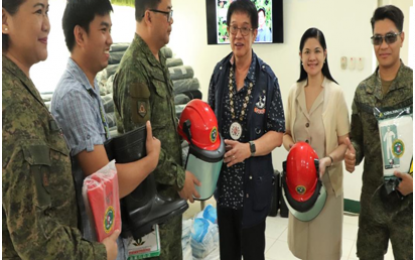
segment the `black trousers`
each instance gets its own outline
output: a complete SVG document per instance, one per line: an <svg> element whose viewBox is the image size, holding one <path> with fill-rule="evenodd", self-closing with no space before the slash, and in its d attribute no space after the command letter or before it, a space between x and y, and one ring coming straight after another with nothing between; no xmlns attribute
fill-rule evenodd
<svg viewBox="0 0 415 260"><path fill-rule="evenodd" d="M265 260L265 228L266 224L265 220L261 223L252 227L242 229L242 209L239 210L235 210L218 206L217 210L220 242L220 259L227 260L241 260L242 255L244 260Z"/></svg>

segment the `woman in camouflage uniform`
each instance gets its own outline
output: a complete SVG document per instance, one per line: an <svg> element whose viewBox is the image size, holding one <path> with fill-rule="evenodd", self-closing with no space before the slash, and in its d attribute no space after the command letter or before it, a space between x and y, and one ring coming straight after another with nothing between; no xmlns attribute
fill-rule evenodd
<svg viewBox="0 0 415 260"><path fill-rule="evenodd" d="M50 29L48 14L48 0L2 0L2 37L3 61L2 82L2 139L3 143L2 194L3 198L2 219L3 236L2 257L8 259L116 259L117 247L115 240L120 233L116 232L101 244L84 240L78 228L76 200L68 148L61 132L42 100L29 75L29 71L32 65L47 58L47 39Z"/></svg>

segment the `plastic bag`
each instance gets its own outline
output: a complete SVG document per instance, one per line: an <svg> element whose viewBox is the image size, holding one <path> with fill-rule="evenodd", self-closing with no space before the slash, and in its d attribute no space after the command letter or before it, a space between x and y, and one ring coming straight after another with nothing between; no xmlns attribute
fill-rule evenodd
<svg viewBox="0 0 415 260"><path fill-rule="evenodd" d="M119 191L117 171L115 165L115 160L112 160L110 163L95 173L89 176L84 179L83 188L82 192L85 205L92 227L96 235L95 240L101 242L112 234L116 229L121 230L121 219L120 210Z"/></svg>
<svg viewBox="0 0 415 260"><path fill-rule="evenodd" d="M189 219L187 220L183 220L182 223L182 248L183 252L189 245L190 247L191 237L191 229L193 225L193 219Z"/></svg>
<svg viewBox="0 0 415 260"><path fill-rule="evenodd" d="M374 114L378 121L380 139L383 163L383 169L385 180L396 178L393 174L396 171L409 174L413 157L413 110L411 106L406 108L391 110L383 110L378 108L374 108Z"/></svg>
<svg viewBox="0 0 415 260"><path fill-rule="evenodd" d="M183 260L194 260L192 254L192 252L190 244L183 250L182 257L183 255Z"/></svg>
<svg viewBox="0 0 415 260"><path fill-rule="evenodd" d="M218 225L216 224L217 218L216 209L209 204L204 210L197 215L194 221L193 226L191 233L192 238L191 239L192 252L194 259L204 259L209 256L213 257L216 255L215 251L219 246L219 238Z"/></svg>
<svg viewBox="0 0 415 260"><path fill-rule="evenodd" d="M210 254L206 256L203 260L220 260L220 254L219 247L216 247L213 251L209 253Z"/></svg>
<svg viewBox="0 0 415 260"><path fill-rule="evenodd" d="M193 225L193 219L187 219L189 220L184 220L182 223L182 246L183 256L183 260L193 260L191 244L191 229Z"/></svg>

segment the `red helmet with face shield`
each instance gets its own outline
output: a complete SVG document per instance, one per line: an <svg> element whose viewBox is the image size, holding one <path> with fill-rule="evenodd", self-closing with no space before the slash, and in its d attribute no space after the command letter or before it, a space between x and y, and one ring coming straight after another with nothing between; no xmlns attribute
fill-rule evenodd
<svg viewBox="0 0 415 260"><path fill-rule="evenodd" d="M286 201L290 211L294 216L303 221L309 221L317 216L325 204L326 196L326 192L324 187L319 179L319 163L318 156L311 146L307 143L303 142L297 142L290 150L286 160L283 164L284 171L282 179L284 198Z"/></svg>
<svg viewBox="0 0 415 260"><path fill-rule="evenodd" d="M213 111L208 104L198 99L194 99L187 104L182 113L180 119L178 129L179 134L185 139L197 147L201 149L208 150L216 150L220 147L221 141L219 136L217 119ZM191 137L190 136L191 140L189 140L189 133ZM189 128L190 132L187 132Z"/></svg>
<svg viewBox="0 0 415 260"><path fill-rule="evenodd" d="M215 114L208 104L200 100L196 99L188 103L182 112L179 123L178 130L179 134L189 143L189 150L186 161L186 170L190 171L200 182L202 186L195 186L200 196L199 200L205 200L211 197L216 187L218 178L222 167L223 159L225 152L225 147L224 142L219 133L217 120Z"/></svg>

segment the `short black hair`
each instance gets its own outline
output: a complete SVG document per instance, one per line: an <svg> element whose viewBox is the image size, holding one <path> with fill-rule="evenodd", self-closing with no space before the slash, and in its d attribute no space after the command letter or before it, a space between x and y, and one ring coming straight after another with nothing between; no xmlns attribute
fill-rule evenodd
<svg viewBox="0 0 415 260"><path fill-rule="evenodd" d="M15 14L16 14L21 4L22 4L27 0L3 0L2 3L2 8L4 8L9 14L13 16ZM9 46L9 36L6 34L2 34L2 51L4 52L8 50Z"/></svg>
<svg viewBox="0 0 415 260"><path fill-rule="evenodd" d="M265 13L264 14L264 16L266 16L266 12L264 8L260 8L259 10L258 8L258 13L261 12Z"/></svg>
<svg viewBox="0 0 415 260"><path fill-rule="evenodd" d="M66 45L71 53L75 45L74 27L78 25L84 29L88 34L90 24L94 19L96 15L103 16L108 14L113 11L112 5L109 0L68 0L64 13L62 21L62 25L64 33Z"/></svg>
<svg viewBox="0 0 415 260"><path fill-rule="evenodd" d="M156 9L157 7L161 2L161 0L135 0L135 18L137 22L141 22L145 13L146 10L151 9Z"/></svg>
<svg viewBox="0 0 415 260"><path fill-rule="evenodd" d="M403 28L404 19L404 15L402 11L398 8L395 6L391 5L387 5L377 8L374 12L373 16L371 19L372 31L374 31L374 27L376 22L380 20L388 19L392 21L395 25L399 32L402 32Z"/></svg>
<svg viewBox="0 0 415 260"><path fill-rule="evenodd" d="M324 35L322 31L316 28L309 28L309 29L305 31L301 39L300 44L300 52L302 52L306 41L311 38L314 38L318 40L324 51L326 51L327 47ZM327 55L322 68L322 74L327 78L336 83L337 83L332 76L329 69L328 61L327 57ZM300 60L300 78L296 82L300 82L306 79L307 79L308 75L304 68L303 67Z"/></svg>
<svg viewBox="0 0 415 260"><path fill-rule="evenodd" d="M230 26L231 18L232 14L235 12L241 12L245 13L250 17L251 23L253 29L257 29L258 27L258 12L254 3L249 0L236 0L238 1L233 1L229 7L227 14L227 25Z"/></svg>

